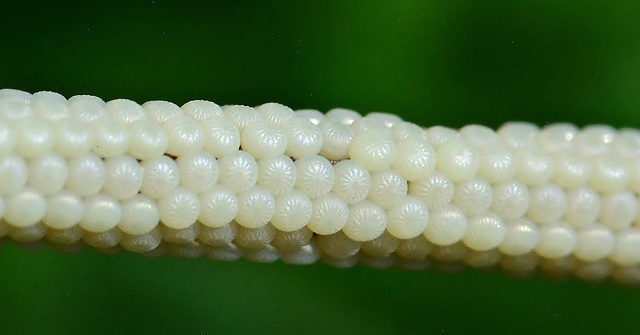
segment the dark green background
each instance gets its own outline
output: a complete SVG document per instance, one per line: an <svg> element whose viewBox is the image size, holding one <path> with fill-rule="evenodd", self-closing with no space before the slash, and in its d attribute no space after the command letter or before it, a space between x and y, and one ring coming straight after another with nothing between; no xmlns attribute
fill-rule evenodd
<svg viewBox="0 0 640 335"><path fill-rule="evenodd" d="M328 109L339 106L366 112L375 110L394 113L425 126L439 124L456 127L475 122L495 127L508 120L527 120L541 125L565 120L580 125L595 123L640 127L640 2L629 1L504 1L292 1L282 2L260 1L183 2L147 1L143 3L104 1L97 5L87 2L3 4L0 8L0 86L30 91L53 90L69 97L75 94L94 94L106 100L126 97L140 102L159 98L181 104L191 99L209 99L221 104L258 104L274 100L296 108ZM596 286L576 281L558 282L538 278L519 280L468 270L458 274L360 268L337 270L321 264L306 267L242 262L218 263L204 259L146 258L135 254L101 255L89 251L62 255L50 249L24 250L11 244L0 247L0 334L38 333L81 334L152 333L156 334L295 333L331 334L510 333L638 333L640 329L640 292L610 283Z"/></svg>

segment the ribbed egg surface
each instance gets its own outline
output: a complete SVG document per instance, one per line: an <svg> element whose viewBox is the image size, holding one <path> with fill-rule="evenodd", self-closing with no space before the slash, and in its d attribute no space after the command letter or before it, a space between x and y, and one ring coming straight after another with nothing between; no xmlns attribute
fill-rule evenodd
<svg viewBox="0 0 640 335"><path fill-rule="evenodd" d="M581 129L569 124L551 124L541 129L528 123L507 123L495 131L481 125L470 125L457 130L439 126L424 129L390 114L374 113L363 116L352 110L337 108L324 114L313 110L294 110L274 102L254 107L237 105L221 106L200 99L180 106L162 100L140 104L123 98L106 102L94 96L75 96L68 99L54 92L29 93L5 88L0 93L0 236L26 243L44 239L60 247L82 244L111 251L122 249L156 255L167 251L177 256L194 257L205 255L216 260L248 259L253 261L307 264L320 260L342 268L358 263L383 268L395 265L411 269L425 268L430 262L463 263L473 267L500 267L507 273L528 274L538 268L544 272L571 272L586 280L602 280L610 276L624 282L640 282L640 227L638 195L640 191L640 131L632 129L617 130L607 126L591 126Z"/></svg>

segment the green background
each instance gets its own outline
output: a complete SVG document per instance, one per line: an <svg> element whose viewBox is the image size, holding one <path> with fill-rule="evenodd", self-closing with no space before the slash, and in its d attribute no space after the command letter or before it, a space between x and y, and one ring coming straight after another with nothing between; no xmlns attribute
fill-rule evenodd
<svg viewBox="0 0 640 335"><path fill-rule="evenodd" d="M542 125L563 120L577 124L605 123L618 127L640 127L640 2L633 1L255 1L184 2L142 1L67 2L51 5L30 2L3 4L0 8L0 86L30 91L51 90L67 96L90 93L106 100L124 97L140 102L161 99L181 104L192 99L207 99L222 104L259 104L273 100L297 108L347 107L363 112L386 111L425 126L440 124L456 128L473 122L495 127L508 120L526 120ZM456 274L427 271L375 270L362 267L340 270L321 264L302 266L240 262L222 263L203 259L147 258L134 254L102 255L87 250L73 254L60 254L47 247L31 251L8 243L0 247L0 333L95 334L137 333L152 334L304 333L319 334L522 333L640 333L640 291L609 283L594 285L573 280L558 282L542 278L520 280L469 270Z"/></svg>

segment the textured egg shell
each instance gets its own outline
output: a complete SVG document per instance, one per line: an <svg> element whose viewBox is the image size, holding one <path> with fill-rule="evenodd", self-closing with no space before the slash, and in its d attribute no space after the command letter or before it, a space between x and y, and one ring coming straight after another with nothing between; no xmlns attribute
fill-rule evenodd
<svg viewBox="0 0 640 335"><path fill-rule="evenodd" d="M437 148L437 152L436 165L439 170L446 174L449 178L455 182L461 182L470 179L476 174L479 168L479 158L476 150L459 139L455 139L445 143Z"/></svg>
<svg viewBox="0 0 640 335"><path fill-rule="evenodd" d="M390 167L395 158L396 152L396 147L390 135L381 133L371 131L373 132L365 132L354 136L349 149L349 158L363 165L369 170L373 172L383 170Z"/></svg>
<svg viewBox="0 0 640 335"><path fill-rule="evenodd" d="M461 209L454 205L450 204L432 211L430 213L429 223L423 234L428 240L434 244L442 246L451 245L461 240L466 233L468 224L468 218Z"/></svg>
<svg viewBox="0 0 640 335"><path fill-rule="evenodd" d="M346 223L343 229L344 234L352 240L361 242L373 240L379 236L385 231L387 224L387 217L384 209L373 202L366 200L349 207L349 215Z"/></svg>
<svg viewBox="0 0 640 335"><path fill-rule="evenodd" d="M396 156L391 166L400 173L406 180L411 181L421 180L426 178L433 173L436 165L436 154L433 148L427 140L413 139L401 140L396 142Z"/></svg>

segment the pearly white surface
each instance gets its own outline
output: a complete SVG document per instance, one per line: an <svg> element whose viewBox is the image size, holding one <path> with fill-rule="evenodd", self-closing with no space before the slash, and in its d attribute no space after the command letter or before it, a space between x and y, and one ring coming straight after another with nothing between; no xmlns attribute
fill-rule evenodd
<svg viewBox="0 0 640 335"><path fill-rule="evenodd" d="M240 133L238 129L234 123L225 117L219 117L210 117L200 122L200 125L203 130L203 150L218 158L236 151L238 150L241 142Z"/></svg>
<svg viewBox="0 0 640 335"><path fill-rule="evenodd" d="M467 231L462 239L463 243L470 248L477 251L484 251L492 249L500 245L506 234L506 228L505 224L501 218L492 212L487 212L487 213L470 217L468 221Z"/></svg>
<svg viewBox="0 0 640 335"><path fill-rule="evenodd" d="M166 121L162 126L168 137L168 143L166 153L175 156L180 156L185 154L197 152L203 147L204 139L202 127L194 120L186 116L179 115Z"/></svg>
<svg viewBox="0 0 640 335"><path fill-rule="evenodd" d="M26 183L28 178L28 167L26 162L22 156L15 154L9 154L4 156L0 156L0 180L2 181L0 184L0 194L5 195L11 195L21 191Z"/></svg>
<svg viewBox="0 0 640 335"><path fill-rule="evenodd" d="M353 130L346 125L332 122L325 119L317 126L322 133L323 138L322 147L318 154L330 160L341 160L349 158L349 151L351 143L353 139Z"/></svg>
<svg viewBox="0 0 640 335"><path fill-rule="evenodd" d="M154 199L161 198L179 185L180 178L178 166L174 160L166 156L161 156L161 157L148 160L142 161L141 165L143 169L143 182L141 186L140 193Z"/></svg>
<svg viewBox="0 0 640 335"><path fill-rule="evenodd" d="M238 210L238 200L236 194L229 189L219 184L217 184L207 191L199 195L200 203L200 211L198 219L203 225L214 228L224 227L232 221L236 215Z"/></svg>
<svg viewBox="0 0 640 335"><path fill-rule="evenodd" d="M221 157L218 161L219 171L219 180L222 185L237 193L241 193L251 187L257 182L258 176L258 165L255 159L249 153L239 150Z"/></svg>
<svg viewBox="0 0 640 335"><path fill-rule="evenodd" d="M477 172L479 168L479 158L476 150L472 147L468 145L463 141L458 139L454 139L441 145L437 149L436 165L438 169L447 175L452 181L457 182L465 181L473 177Z"/></svg>
<svg viewBox="0 0 640 335"><path fill-rule="evenodd" d="M371 174L363 165L351 160L344 160L334 165L335 180L332 188L332 192L342 198L347 204L352 205L366 199L369 193L371 185Z"/></svg>
<svg viewBox="0 0 640 335"><path fill-rule="evenodd" d="M48 153L52 150L54 141L54 135L50 126L48 123L42 120L30 117L21 120L14 123L14 127L16 135L16 141L14 149L15 153L16 153L27 159L40 157Z"/></svg>
<svg viewBox="0 0 640 335"><path fill-rule="evenodd" d="M121 219L122 215L121 205L117 200L102 193L99 193L83 199L84 201L84 212L79 222L79 226L90 233L103 233L117 226Z"/></svg>
<svg viewBox="0 0 640 335"><path fill-rule="evenodd" d="M408 185L406 180L394 169L386 169L386 170L375 172L371 174L371 184L368 196L368 199L379 205L386 210L405 197L408 191Z"/></svg>
<svg viewBox="0 0 640 335"><path fill-rule="evenodd" d="M0 99L0 119L10 121L14 121L24 119L32 116L32 112L29 105L30 98L26 100L18 97L6 97Z"/></svg>
<svg viewBox="0 0 640 335"><path fill-rule="evenodd" d="M442 145L450 141L455 140L460 140L461 138L460 134L455 130L450 128L439 126L434 126L424 130L428 137L432 145L436 150Z"/></svg>
<svg viewBox="0 0 640 335"><path fill-rule="evenodd" d="M122 216L121 220L118 224L118 227L125 233L133 235L141 235L151 232L158 224L160 217L158 206L156 202L152 199L141 195L135 195L122 203Z"/></svg>
<svg viewBox="0 0 640 335"><path fill-rule="evenodd" d="M148 119L152 121L161 126L167 121L178 116L183 115L182 110L176 105L170 102L164 101L148 101L141 106L144 110L146 114Z"/></svg>
<svg viewBox="0 0 640 335"><path fill-rule="evenodd" d="M473 216L482 214L488 211L492 203L493 193L491 185L485 180L479 177L475 177L467 181L455 185L452 202L461 209L469 216Z"/></svg>
<svg viewBox="0 0 640 335"><path fill-rule="evenodd" d="M109 158L104 161L105 171L105 181L103 187L103 192L108 195L118 200L124 200L132 197L138 193L142 187L144 175L143 168L137 161L137 160L128 155L125 155L112 158Z"/></svg>
<svg viewBox="0 0 640 335"><path fill-rule="evenodd" d="M349 148L349 155L350 159L361 164L371 171L373 172L383 170L389 168L395 159L396 152L396 148L393 140L389 134L373 132L364 132L359 134L354 135L353 139Z"/></svg>
<svg viewBox="0 0 640 335"><path fill-rule="evenodd" d="M335 175L334 169L331 163L325 158L321 156L315 155L313 156L308 156L295 161L296 170L297 172L295 188L303 192L312 199L328 193L334 185Z"/></svg>
<svg viewBox="0 0 640 335"><path fill-rule="evenodd" d="M498 247L499 250L504 253L511 256L516 256L523 255L533 250L536 246L540 237L539 229L537 225L525 218L521 218L511 221L507 221L505 227L505 234L504 238Z"/></svg>
<svg viewBox="0 0 640 335"><path fill-rule="evenodd" d="M600 213L601 207L601 202L599 194L596 191L589 187L581 187L567 192L567 208L564 214L564 219L574 227L585 227L595 222Z"/></svg>
<svg viewBox="0 0 640 335"><path fill-rule="evenodd" d="M16 138L17 136L15 131L8 122L0 123L0 156L6 155L13 151L16 143Z"/></svg>
<svg viewBox="0 0 640 335"><path fill-rule="evenodd" d="M33 96L30 93L23 91L15 89L6 88L2 88L1 90L0 88L0 99L14 99L27 103L31 102Z"/></svg>
<svg viewBox="0 0 640 335"><path fill-rule="evenodd" d="M257 161L258 167L258 177L257 184L264 187L276 196L280 195L294 188L297 178L297 171L295 163L293 162L291 158L284 155L274 157L264 158Z"/></svg>
<svg viewBox="0 0 640 335"><path fill-rule="evenodd" d="M175 160L178 168L180 176L180 185L197 193L202 193L212 188L218 181L220 172L217 160L211 154L201 151L196 153L184 155Z"/></svg>
<svg viewBox="0 0 640 335"><path fill-rule="evenodd" d="M67 180L68 174L68 170L67 163L64 158L54 153L50 153L42 157L30 160L28 164L28 174L27 185L34 189L45 196L53 194L61 190Z"/></svg>
<svg viewBox="0 0 640 335"><path fill-rule="evenodd" d="M307 195L300 191L296 190L292 190L275 198L275 210L272 218L271 219L271 224L280 231L287 232L292 232L301 229L306 226L310 219L312 214L312 202Z"/></svg>
<svg viewBox="0 0 640 335"><path fill-rule="evenodd" d="M428 258L443 262L459 261L475 268L500 264L504 269L532 271L538 263L548 272L564 267L581 278L626 278L640 262L638 200L640 181L640 131L633 129L616 130L607 126L592 126L581 129L569 124L548 125L541 129L526 123L509 123L495 131L480 125L469 125L458 130L437 126L425 129L393 115L375 112L363 117L351 110L334 109L325 116L317 111L293 111L285 106L271 102L254 108L236 105L220 107L210 101L191 101L180 107L169 102L153 101L141 105L122 98L106 102L91 96L75 96L68 100L56 93L43 91L33 95L15 90L0 90L0 234L21 242L34 242L45 237L56 245L70 245L81 241L96 248L122 247L137 252L169 253L192 258L206 253L209 258L233 260L243 257L253 261L307 264L321 259L338 267L351 267L357 262L381 269L397 264L414 269L425 267Z"/></svg>
<svg viewBox="0 0 640 335"><path fill-rule="evenodd" d="M358 135L366 133L372 133L390 135L390 127L388 122L385 122L384 118L371 117L369 114L362 118L355 120L350 126L353 130L355 135Z"/></svg>
<svg viewBox="0 0 640 335"><path fill-rule="evenodd" d="M387 113L381 112L371 112L366 115L366 118L374 120L381 123L387 128L391 128L396 124L403 122L403 120L398 116L394 114Z"/></svg>
<svg viewBox="0 0 640 335"><path fill-rule="evenodd" d="M402 175L406 180L410 181L423 180L433 173L436 163L436 154L428 140L419 137L396 141L396 156L391 166Z"/></svg>
<svg viewBox="0 0 640 335"><path fill-rule="evenodd" d="M536 143L541 150L547 153L552 154L569 150L572 148L573 140L578 132L578 129L575 125L566 123L560 123L547 125L536 135Z"/></svg>
<svg viewBox="0 0 640 335"><path fill-rule="evenodd" d="M92 148L94 135L89 128L85 127L80 120L73 118L65 118L52 123L53 135L54 141L53 146L53 150L60 155L66 158L78 157L79 156L89 152ZM2 142L1 136L2 131L0 125L0 150L1 152Z"/></svg>
<svg viewBox="0 0 640 335"><path fill-rule="evenodd" d="M47 207L46 199L38 192L26 186L24 189L17 193L5 198L3 219L12 226L22 228L31 226L39 222L45 215Z"/></svg>
<svg viewBox="0 0 640 335"><path fill-rule="evenodd" d="M450 203L454 195L454 183L444 174L436 170L429 178L422 180L410 182L408 184L408 193L417 197L423 201L430 210L442 207Z"/></svg>
<svg viewBox="0 0 640 335"><path fill-rule="evenodd" d="M349 109L341 108L335 108L328 111L325 116L325 119L332 122L346 126L352 126L353 122L363 117L357 112Z"/></svg>
<svg viewBox="0 0 640 335"><path fill-rule="evenodd" d="M332 193L328 193L313 199L312 200L312 213L307 227L315 233L321 235L330 235L336 233L342 229L346 223L349 213L349 208L347 203L343 199Z"/></svg>
<svg viewBox="0 0 640 335"><path fill-rule="evenodd" d="M224 115L222 108L216 104L210 101L200 100L193 100L182 105L180 109L182 110L185 115L199 122L213 117L223 117Z"/></svg>
<svg viewBox="0 0 640 335"><path fill-rule="evenodd" d="M349 207L349 215L343 230L344 234L351 239L360 242L369 241L378 237L385 231L387 224L387 216L384 209L371 201L366 200Z"/></svg>
<svg viewBox="0 0 640 335"><path fill-rule="evenodd" d="M574 229L566 223L561 221L542 226L540 229L540 235L538 243L535 248L535 251L540 255L546 258L557 259L567 256L574 250L577 244L577 235Z"/></svg>
<svg viewBox="0 0 640 335"><path fill-rule="evenodd" d="M612 260L616 263L622 266L628 266L640 264L640 230L633 228L628 228L617 233L614 247L609 257Z"/></svg>
<svg viewBox="0 0 640 335"><path fill-rule="evenodd" d="M638 157L634 157L627 160L628 169L629 175L629 188L638 195L640 192L640 154Z"/></svg>
<svg viewBox="0 0 640 335"><path fill-rule="evenodd" d="M321 123L325 116L323 113L318 110L312 109L302 109L294 111L294 115L297 117L303 118L308 120L313 124L317 126Z"/></svg>
<svg viewBox="0 0 640 335"><path fill-rule="evenodd" d="M247 126L241 131L241 144L242 150L250 154L256 159L283 155L287 147L287 138L284 132L278 127L264 120L259 120Z"/></svg>
<svg viewBox="0 0 640 335"><path fill-rule="evenodd" d="M266 103L259 106L255 107L255 109L262 117L264 119L274 125L278 126L286 123L293 118L294 114L293 110L290 108L281 104L272 102L270 103Z"/></svg>
<svg viewBox="0 0 640 335"><path fill-rule="evenodd" d="M466 234L468 223L468 219L466 215L461 209L454 205L450 204L430 212L430 216L429 223L424 232L424 236L431 242L437 245L444 246L451 245L461 240Z"/></svg>
<svg viewBox="0 0 640 335"><path fill-rule="evenodd" d="M590 186L596 190L603 193L609 193L623 191L627 186L629 178L625 162L610 155L603 156L600 156L592 160L592 172L590 180Z"/></svg>
<svg viewBox="0 0 640 335"><path fill-rule="evenodd" d="M282 129L287 139L287 144L285 152L286 155L295 159L318 154L322 148L323 144L323 137L322 132L311 120L295 116L288 121L282 124Z"/></svg>
<svg viewBox="0 0 640 335"><path fill-rule="evenodd" d="M430 139L428 135L423 128L413 123L402 121L403 122L396 123L390 128L390 132L393 139L396 141L411 139L416 139L425 140L431 144Z"/></svg>
<svg viewBox="0 0 640 335"><path fill-rule="evenodd" d="M62 119L71 116L71 113L68 108L68 103L65 97L55 92L42 91L40 92L36 92L32 97L30 106L34 115L39 118L46 121L52 121Z"/></svg>
<svg viewBox="0 0 640 335"><path fill-rule="evenodd" d="M271 219L275 210L275 199L271 193L266 189L260 186L252 186L252 187L238 195L238 210L235 219L237 223L246 228L255 229L265 226Z"/></svg>
<svg viewBox="0 0 640 335"><path fill-rule="evenodd" d="M515 156L516 168L515 178L528 185L529 186L536 186L541 185L549 181L553 175L554 162L551 156L540 151L531 149L522 149L517 152Z"/></svg>
<svg viewBox="0 0 640 335"><path fill-rule="evenodd" d="M537 223L547 223L558 220L563 216L567 206L567 200L565 191L560 187L554 184L549 183L541 186L534 187L529 190L530 200L529 207L527 213L528 218Z"/></svg>
<svg viewBox="0 0 640 335"><path fill-rule="evenodd" d="M74 117L85 124L90 124L96 121L107 117L105 106L105 102L101 99L97 97L88 95L77 95L70 98L68 102L68 107Z"/></svg>
<svg viewBox="0 0 640 335"><path fill-rule="evenodd" d="M68 176L65 185L66 188L75 194L82 197L93 195L100 191L102 188L106 178L106 172L104 163L100 157L92 153L88 153L81 156L67 160Z"/></svg>
<svg viewBox="0 0 640 335"><path fill-rule="evenodd" d="M512 180L516 172L516 161L512 152L504 146L496 143L489 146L479 148L478 152L479 158L479 165L477 174L481 177L492 183L500 183Z"/></svg>
<svg viewBox="0 0 640 335"><path fill-rule="evenodd" d="M601 197L601 208L598 220L604 225L615 230L619 230L630 227L632 223L638 214L638 200L635 194L628 191L621 192L608 194Z"/></svg>
<svg viewBox="0 0 640 335"><path fill-rule="evenodd" d="M123 154L128 150L129 144L129 132L124 124L115 120L106 118L106 119L99 120L92 124L90 129L91 129L93 136L93 142L91 148L94 153L101 157L106 158L119 156Z"/></svg>
<svg viewBox="0 0 640 335"><path fill-rule="evenodd" d="M509 122L498 128L497 133L499 139L503 144L512 149L521 149L530 148L534 146L536 136L538 132L538 127L530 123L520 122Z"/></svg>
<svg viewBox="0 0 640 335"><path fill-rule="evenodd" d="M613 140L615 135L615 130L611 127L603 125L590 125L578 132L573 141L573 147L578 153L586 157L592 157L603 154L608 152L610 144Z"/></svg>
<svg viewBox="0 0 640 335"><path fill-rule="evenodd" d="M129 134L129 146L126 153L140 160L146 160L161 157L165 152L168 146L168 137L164 130L157 124L146 120L141 120L130 123L127 127Z"/></svg>
<svg viewBox="0 0 640 335"><path fill-rule="evenodd" d="M582 229L577 232L577 242L576 247L573 253L578 259L588 262L593 262L607 257L613 250L615 242L615 237L612 231L608 228L601 225L595 224Z"/></svg>
<svg viewBox="0 0 640 335"><path fill-rule="evenodd" d="M563 153L559 154L555 157L554 172L552 179L553 182L564 188L575 188L587 185L592 174L592 166L586 158L571 152L567 153Z"/></svg>
<svg viewBox="0 0 640 335"><path fill-rule="evenodd" d="M233 123L240 132L247 126L257 121L262 119L261 115L253 108L251 107L240 105L231 105L227 106L223 106L223 111L226 117L233 122Z"/></svg>
<svg viewBox="0 0 640 335"><path fill-rule="evenodd" d="M489 146L493 146L497 144L498 138L495 132L491 129L485 126L479 125L468 125L463 127L459 131L460 135L463 140L470 145L476 148L481 148Z"/></svg>
<svg viewBox="0 0 640 335"><path fill-rule="evenodd" d="M611 152L617 157L623 159L631 159L640 155L640 130L630 128L626 128L619 131L614 138L611 144Z"/></svg>
<svg viewBox="0 0 640 335"><path fill-rule="evenodd" d="M174 229L184 229L189 227L195 223L198 218L200 211L200 201L198 195L192 191L182 187L178 187L173 189L162 197L157 202L160 220L168 227Z"/></svg>
<svg viewBox="0 0 640 335"><path fill-rule="evenodd" d="M528 186L519 181L512 181L494 185L492 188L492 193L491 210L504 220L514 220L523 216L527 211L529 207L530 198Z"/></svg>
<svg viewBox="0 0 640 335"><path fill-rule="evenodd" d="M406 195L403 199L399 201L390 208L387 213L387 231L396 238L405 240L413 238L422 234L428 225L429 219L429 212L426 205L421 200L414 196L410 195Z"/></svg>
<svg viewBox="0 0 640 335"><path fill-rule="evenodd" d="M114 120L127 124L140 120L143 120L147 118L147 116L143 108L135 102L131 100L125 99L116 99L110 101L106 103L105 108L108 117Z"/></svg>
<svg viewBox="0 0 640 335"><path fill-rule="evenodd" d="M67 190L61 190L61 191L47 198L47 208L46 213L43 219L43 223L48 227L60 230L64 229L68 229L75 226L81 220L84 210L84 205L82 199L73 193Z"/></svg>

